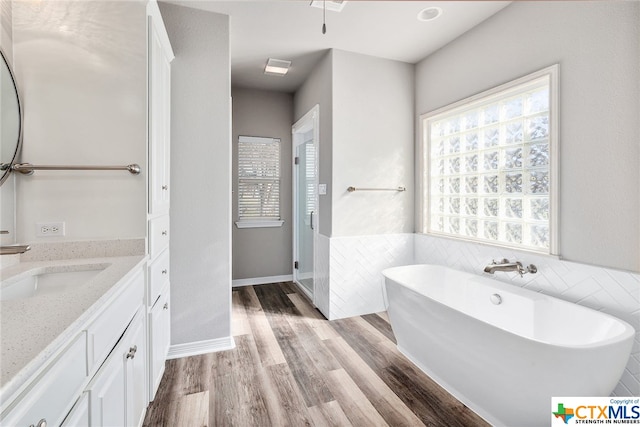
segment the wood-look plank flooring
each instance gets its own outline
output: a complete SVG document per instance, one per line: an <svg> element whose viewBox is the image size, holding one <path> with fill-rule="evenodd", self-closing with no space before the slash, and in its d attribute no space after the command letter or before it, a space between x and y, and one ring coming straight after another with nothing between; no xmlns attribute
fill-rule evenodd
<svg viewBox="0 0 640 427"><path fill-rule="evenodd" d="M385 313L372 314L328 322L291 283L233 288L233 332L236 348L232 350L167 361L165 373L155 399L148 408L143 426L201 427L226 426L250 427L287 426L438 426L447 427L488 426L483 420L440 387L396 350L394 336Z"/></svg>

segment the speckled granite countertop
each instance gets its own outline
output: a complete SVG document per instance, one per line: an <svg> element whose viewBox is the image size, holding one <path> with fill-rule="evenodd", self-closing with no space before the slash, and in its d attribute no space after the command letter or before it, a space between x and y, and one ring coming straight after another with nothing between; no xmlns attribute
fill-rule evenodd
<svg viewBox="0 0 640 427"><path fill-rule="evenodd" d="M93 258L21 262L0 270L0 274L3 283L11 282L25 276L31 275L35 269L35 274L89 270L102 270L84 285L51 293L37 294L30 297L0 301L0 392L1 400L7 400L16 393L28 379L67 344L68 340L83 330L85 326L115 295L124 282L140 268L146 260L145 254L131 256L112 256Z"/></svg>

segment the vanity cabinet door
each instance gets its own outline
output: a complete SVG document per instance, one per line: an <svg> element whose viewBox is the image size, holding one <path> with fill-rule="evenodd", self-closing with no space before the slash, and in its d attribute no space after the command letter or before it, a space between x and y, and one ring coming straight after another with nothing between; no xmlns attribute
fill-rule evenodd
<svg viewBox="0 0 640 427"><path fill-rule="evenodd" d="M170 309L169 305L170 297L170 288L168 282L167 285L163 290L160 297L156 302L149 315L150 351L150 400L153 400L154 397L164 372L166 358L170 344Z"/></svg>
<svg viewBox="0 0 640 427"><path fill-rule="evenodd" d="M118 345L95 377L88 389L90 397L90 426L95 427L120 426L126 426L126 401L125 396L126 390L125 361L126 353L123 353L124 346Z"/></svg>
<svg viewBox="0 0 640 427"><path fill-rule="evenodd" d="M148 94L149 158L150 175L149 180L149 214L167 213L169 209L170 197L169 183L170 179L170 167L169 163L170 155L170 106L171 74L170 63L173 58L173 54L165 28L158 11L158 14L148 12L148 56L149 90ZM150 7L158 7L150 3Z"/></svg>
<svg viewBox="0 0 640 427"><path fill-rule="evenodd" d="M87 390L90 396L89 401L90 424L92 427L131 426L141 425L146 407L146 341L143 308L141 308L130 323L126 331L90 384Z"/></svg>
<svg viewBox="0 0 640 427"><path fill-rule="evenodd" d="M125 365L127 396L127 426L140 426L144 420L144 416L148 402L147 397L147 383L146 374L147 370L146 331L143 313L145 309L141 309L127 331L127 337L123 344L128 351L125 357Z"/></svg>

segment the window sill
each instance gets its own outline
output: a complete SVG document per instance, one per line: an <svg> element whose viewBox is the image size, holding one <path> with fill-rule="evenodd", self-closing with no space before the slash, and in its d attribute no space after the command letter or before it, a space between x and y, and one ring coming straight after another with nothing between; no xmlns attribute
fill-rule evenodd
<svg viewBox="0 0 640 427"><path fill-rule="evenodd" d="M264 228L281 227L285 221L281 220L259 221L250 221L244 220L246 221L235 221L236 227L240 229L249 228Z"/></svg>

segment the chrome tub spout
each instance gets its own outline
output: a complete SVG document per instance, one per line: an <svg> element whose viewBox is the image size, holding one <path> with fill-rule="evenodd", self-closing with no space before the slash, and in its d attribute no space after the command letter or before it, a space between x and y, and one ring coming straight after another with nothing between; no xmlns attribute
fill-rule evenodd
<svg viewBox="0 0 640 427"><path fill-rule="evenodd" d="M506 259L499 261L495 260L484 268L484 272L492 274L497 271L502 271L506 272L513 271L517 272L521 277L525 274L529 273L533 274L537 272L537 267L532 264L526 267L519 261L511 262Z"/></svg>

